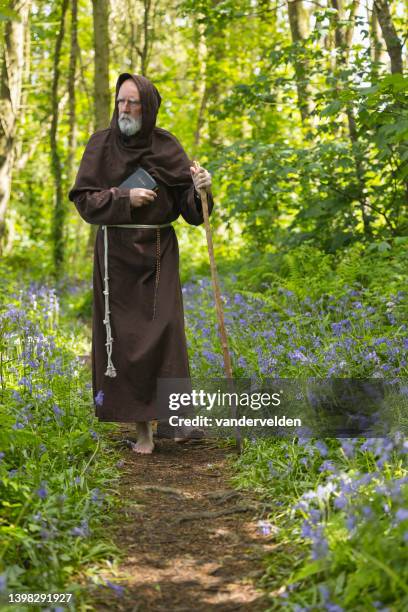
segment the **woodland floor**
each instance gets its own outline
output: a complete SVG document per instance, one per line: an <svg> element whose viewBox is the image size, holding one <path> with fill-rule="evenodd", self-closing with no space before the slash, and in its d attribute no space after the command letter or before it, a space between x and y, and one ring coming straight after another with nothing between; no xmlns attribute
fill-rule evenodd
<svg viewBox="0 0 408 612"><path fill-rule="evenodd" d="M95 589L92 604L96 610L111 610L141 612L201 612L215 610L225 612L239 610L257 612L268 610L268 602L264 593L255 585L262 573L262 557L274 548L273 536L261 535L257 524L259 517L259 502L253 494L235 491L228 482L230 474L228 459L231 449L220 448L215 441L206 440L179 444L171 440L157 440L153 455L138 455L129 448L123 448L124 466L119 490L124 509L119 512L119 520L110 527L112 538L123 554L123 560L115 570L102 572L104 579L126 588L122 595L107 587ZM113 434L113 442L117 443L122 439L135 440L135 430L127 425L121 425L120 434Z"/></svg>

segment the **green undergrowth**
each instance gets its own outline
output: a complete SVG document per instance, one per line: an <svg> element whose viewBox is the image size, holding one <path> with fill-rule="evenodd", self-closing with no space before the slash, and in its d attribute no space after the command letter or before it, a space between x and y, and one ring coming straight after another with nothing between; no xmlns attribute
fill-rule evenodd
<svg viewBox="0 0 408 612"><path fill-rule="evenodd" d="M274 545L264 560L265 573L260 583L270 596L270 611L289 610L296 612L330 611L335 612L370 612L376 610L395 612L408 609L408 442L403 436L396 434L391 438L363 439L274 439L246 442L243 455L234 462L235 474L233 480L236 487L254 490L264 505L264 512L259 521L259 532Z"/></svg>
<svg viewBox="0 0 408 612"><path fill-rule="evenodd" d="M62 324L59 298L50 286L37 283L22 287L11 275L3 275L2 309L0 324L1 379L0 416L2 426L0 432L0 588L3 609L7 609L8 593L74 593L72 609L87 609L89 583L101 582L101 588L111 588L98 577L98 569L113 561L119 554L109 537L107 527L114 518L117 500L116 487L120 472L119 455L108 438L113 425L99 423L94 416L89 371L77 356L85 351L88 340L81 335L82 324ZM22 604L14 604L10 609L26 609Z"/></svg>

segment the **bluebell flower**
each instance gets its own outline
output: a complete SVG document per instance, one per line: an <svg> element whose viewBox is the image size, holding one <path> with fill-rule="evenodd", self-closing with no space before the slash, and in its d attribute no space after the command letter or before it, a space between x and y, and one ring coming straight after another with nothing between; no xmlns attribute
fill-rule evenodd
<svg viewBox="0 0 408 612"><path fill-rule="evenodd" d="M53 411L56 416L60 416L64 415L64 411L59 408L57 404L54 404L53 407Z"/></svg>
<svg viewBox="0 0 408 612"><path fill-rule="evenodd" d="M319 468L319 472L327 471L331 472L335 472L337 468L336 467L334 463L330 460L326 460L324 461L323 461Z"/></svg>
<svg viewBox="0 0 408 612"><path fill-rule="evenodd" d="M70 534L76 537L88 537L90 534L89 526L88 525L88 521L85 519L83 519L80 524L80 526L75 527L71 530Z"/></svg>
<svg viewBox="0 0 408 612"><path fill-rule="evenodd" d="M404 521L408 521L408 509L402 508L401 508L396 512L395 517L397 522L400 523Z"/></svg>
<svg viewBox="0 0 408 612"><path fill-rule="evenodd" d="M350 513L347 517L346 522L347 528L351 531L354 529L357 523L357 520L355 516L351 514Z"/></svg>
<svg viewBox="0 0 408 612"><path fill-rule="evenodd" d="M96 406L102 406L103 404L104 398L104 394L103 390L99 390L97 394L94 399L95 401Z"/></svg>
<svg viewBox="0 0 408 612"><path fill-rule="evenodd" d="M311 508L309 511L309 517L311 521L313 524L317 524L321 519L321 511L315 508Z"/></svg>
<svg viewBox="0 0 408 612"><path fill-rule="evenodd" d="M47 497L48 493L46 486L46 483L42 482L40 487L36 490L36 493L40 499L44 499Z"/></svg>
<svg viewBox="0 0 408 612"><path fill-rule="evenodd" d="M0 593L6 591L7 587L7 577L5 573L1 574L0 575Z"/></svg>
<svg viewBox="0 0 408 612"><path fill-rule="evenodd" d="M323 457L327 456L328 452L328 449L326 444L321 440L317 440L314 445L315 447L319 452L322 457Z"/></svg>
<svg viewBox="0 0 408 612"><path fill-rule="evenodd" d="M362 507L362 511L363 515L367 518L370 518L373 514L372 508L369 506L366 505Z"/></svg>
<svg viewBox="0 0 408 612"><path fill-rule="evenodd" d="M323 529L320 527L315 530L313 537L312 546L312 559L315 560L322 559L326 557L329 549L327 540L323 534Z"/></svg>
<svg viewBox="0 0 408 612"><path fill-rule="evenodd" d="M16 422L12 427L12 429L17 430L23 429L24 428L24 424L20 422Z"/></svg>
<svg viewBox="0 0 408 612"><path fill-rule="evenodd" d="M312 526L309 522L305 520L302 525L301 532L302 536L306 538L311 538L313 535L314 531Z"/></svg>
<svg viewBox="0 0 408 612"><path fill-rule="evenodd" d="M347 506L347 499L345 495L342 494L335 498L333 503L335 507L336 508L342 510Z"/></svg>
<svg viewBox="0 0 408 612"><path fill-rule="evenodd" d="M330 595L330 591L328 587L325 585L319 585L318 588L320 593L322 597L325 602L329 600Z"/></svg>
<svg viewBox="0 0 408 612"><path fill-rule="evenodd" d="M270 522L261 520L257 522L258 528L258 530L261 534L266 536L270 534L272 530L272 526Z"/></svg>
<svg viewBox="0 0 408 612"><path fill-rule="evenodd" d="M341 440L341 447L346 457L351 458L354 456L355 451L355 447L356 441L352 439L350 440L346 439L342 439L344 440Z"/></svg>
<svg viewBox="0 0 408 612"><path fill-rule="evenodd" d="M115 584L110 581L106 580L105 583L107 587L111 589L119 596L123 596L125 591L124 587L120 585Z"/></svg>

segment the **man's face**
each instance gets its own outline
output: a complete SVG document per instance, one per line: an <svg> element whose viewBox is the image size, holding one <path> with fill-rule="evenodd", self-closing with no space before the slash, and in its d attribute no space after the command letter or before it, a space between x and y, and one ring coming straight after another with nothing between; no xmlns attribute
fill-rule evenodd
<svg viewBox="0 0 408 612"><path fill-rule="evenodd" d="M134 135L136 133L141 129L142 119L142 111L139 91L133 80L129 79L123 82L119 90L117 99L119 116L118 117L118 124L121 131L128 136Z"/></svg>

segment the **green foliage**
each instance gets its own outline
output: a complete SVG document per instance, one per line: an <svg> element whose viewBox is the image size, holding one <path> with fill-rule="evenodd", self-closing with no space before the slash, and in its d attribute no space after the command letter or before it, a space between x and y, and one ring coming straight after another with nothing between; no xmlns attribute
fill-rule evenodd
<svg viewBox="0 0 408 612"><path fill-rule="evenodd" d="M326 440L308 441L300 439L289 441L274 439L246 445L244 454L236 463L235 484L241 487L255 489L262 498L268 511L264 525L267 532L273 534L274 550L265 560L266 573L262 580L263 587L276 594L269 609L278 611L284 607L293 610L326 610L337 604L339 609L362 611L379 609L402 610L408 605L408 582L406 545L408 518L406 511L408 501L406 440L398 435L392 440Z"/></svg>
<svg viewBox="0 0 408 612"><path fill-rule="evenodd" d="M106 523L105 515L113 512L115 485L118 475L117 456L106 436L109 426L97 422L92 413L92 399L88 381L89 373L73 352L80 350L79 328L70 330L61 326L58 300L53 290L37 284L22 290L21 284L4 282L2 295L5 302L0 323L1 380L0 416L2 423L0 439L0 575L10 591L50 592L55 591L73 592L78 606L84 598L82 587L74 581L74 575L90 566L113 558L117 552L105 535Z"/></svg>

